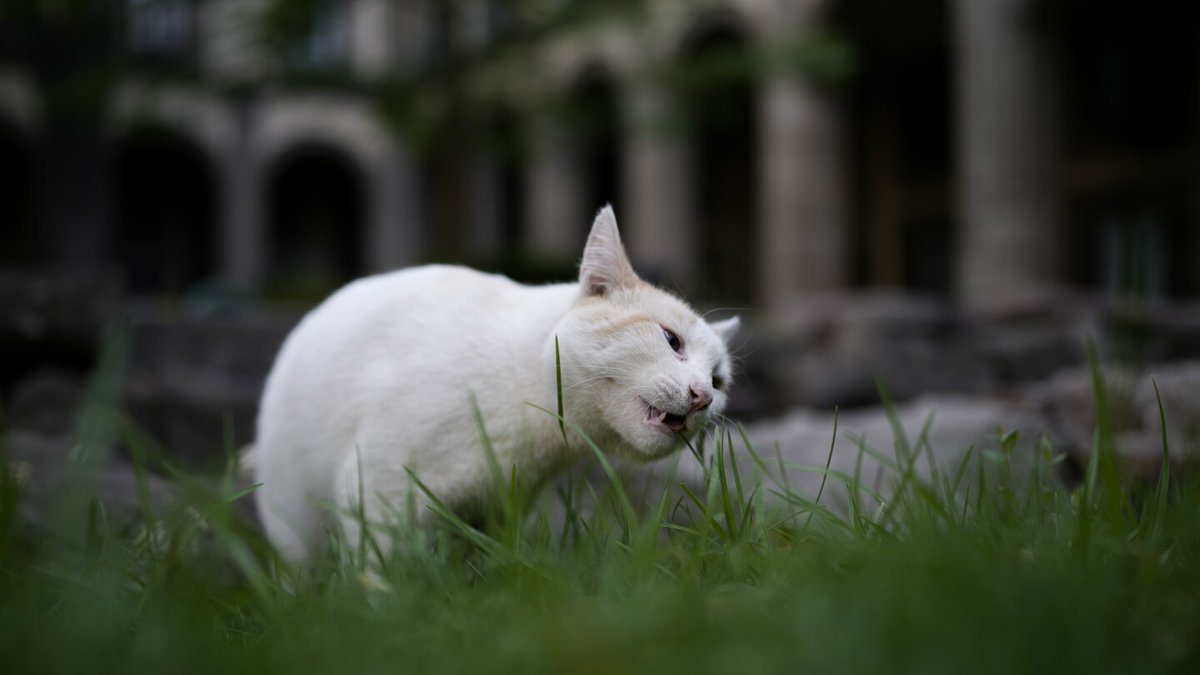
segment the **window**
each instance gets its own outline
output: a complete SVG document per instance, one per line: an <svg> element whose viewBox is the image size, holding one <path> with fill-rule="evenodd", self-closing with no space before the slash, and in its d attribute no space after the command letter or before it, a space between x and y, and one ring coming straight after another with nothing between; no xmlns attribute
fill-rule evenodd
<svg viewBox="0 0 1200 675"><path fill-rule="evenodd" d="M190 53L195 39L195 8L192 0L129 0L129 45L132 52L138 56L177 58Z"/></svg>
<svg viewBox="0 0 1200 675"><path fill-rule="evenodd" d="M291 64L296 68L321 70L335 68L345 64L349 50L349 20L346 1L342 0L312 0L308 3L311 7L311 27L295 44L290 55Z"/></svg>

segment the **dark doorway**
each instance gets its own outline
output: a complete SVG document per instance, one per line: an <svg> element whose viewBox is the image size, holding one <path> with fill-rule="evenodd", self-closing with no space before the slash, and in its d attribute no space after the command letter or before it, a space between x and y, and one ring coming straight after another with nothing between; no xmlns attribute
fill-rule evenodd
<svg viewBox="0 0 1200 675"><path fill-rule="evenodd" d="M214 219L217 201L212 168L200 148L176 133L160 128L145 128L132 133L119 142L114 156L115 196L114 202L117 259L129 288L138 293L179 293L213 273L215 246Z"/></svg>
<svg viewBox="0 0 1200 675"><path fill-rule="evenodd" d="M363 235L365 216L363 181L359 171L345 154L329 146L312 144L289 151L277 162L270 175L269 192L269 226L271 250L271 284L275 293L299 297L320 296L363 272Z"/></svg>
<svg viewBox="0 0 1200 675"><path fill-rule="evenodd" d="M937 293L949 293L953 278L954 232L952 110L948 3L943 0L913 0L904 4L882 0L848 0L838 7L833 22L856 51L856 69L846 92L853 194L854 252L852 267L858 285L895 287Z"/></svg>
<svg viewBox="0 0 1200 675"><path fill-rule="evenodd" d="M35 262L38 253L32 224L33 164L31 143L19 129L0 119L0 263L13 264L27 264Z"/></svg>
<svg viewBox="0 0 1200 675"><path fill-rule="evenodd" d="M471 206L465 195L469 194L467 179L472 127L464 121L462 110L452 112L435 124L423 142L420 169L420 184L423 237L427 258L439 261L461 260L469 249ZM486 130L488 120L484 119L483 124Z"/></svg>
<svg viewBox="0 0 1200 675"><path fill-rule="evenodd" d="M678 82L684 124L689 133L691 187L694 200L700 258L697 293L707 301L740 305L753 303L757 295L757 253L757 91L753 57L739 30L729 21L711 21L695 32L685 44Z"/></svg>
<svg viewBox="0 0 1200 675"><path fill-rule="evenodd" d="M607 72L597 65L585 69L571 93L567 109L567 119L576 147L582 187L581 195L586 216L580 224L585 237L591 226L591 216L606 204L612 204L617 212L619 223L623 203L620 192L620 169L621 117L615 86Z"/></svg>
<svg viewBox="0 0 1200 675"><path fill-rule="evenodd" d="M525 170L525 145L519 122L515 114L505 107L494 112L489 119L488 138L496 163L498 197L497 202L499 227L502 245L508 255L517 252L525 240L526 207Z"/></svg>
<svg viewBox="0 0 1200 675"><path fill-rule="evenodd" d="M1200 39L1200 5L1159 0L1132 7L1116 0L1061 0L1038 17L1048 22L1062 62L1063 159L1066 210L1074 281L1111 294L1140 297L1184 296L1200 293L1200 268L1193 260L1200 246L1196 223L1196 157L1200 149L1200 136L1197 132L1200 61L1195 47Z"/></svg>

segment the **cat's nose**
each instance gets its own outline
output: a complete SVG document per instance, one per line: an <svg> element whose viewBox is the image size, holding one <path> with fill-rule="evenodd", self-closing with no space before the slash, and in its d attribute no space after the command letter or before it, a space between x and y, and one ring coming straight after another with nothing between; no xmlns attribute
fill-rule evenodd
<svg viewBox="0 0 1200 675"><path fill-rule="evenodd" d="M690 411L702 410L708 407L712 402L712 395L704 387L690 386L690 399L691 407Z"/></svg>

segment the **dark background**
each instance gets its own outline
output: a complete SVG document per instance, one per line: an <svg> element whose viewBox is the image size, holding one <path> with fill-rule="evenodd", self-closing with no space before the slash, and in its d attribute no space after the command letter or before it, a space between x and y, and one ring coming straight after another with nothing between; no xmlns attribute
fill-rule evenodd
<svg viewBox="0 0 1200 675"><path fill-rule="evenodd" d="M171 447L204 446L231 419L239 441L249 440L258 389L279 341L304 309L347 280L376 270L369 222L384 192L403 205L385 226L405 234L404 262L456 261L535 281L570 278L589 222L563 213L558 246L540 248L530 187L547 127L558 130L574 149L576 201L590 210L610 201L626 223L630 83L602 63L583 68L565 90L522 107L496 91L552 77L532 69L538 50L652 16L646 2L387 2L386 57L364 70L353 16L365 0L106 0L9 0L0 10L0 401L13 421L76 399L107 335L123 334L131 350L124 396L140 421ZM1048 211L1045 251L1035 244L1028 255L1050 257L1043 294L998 313L981 312L961 282L975 260L963 254L965 224L988 207L1004 211L1005 194L987 195L980 206L966 189L970 132L963 113L964 46L991 38L963 27L962 0L796 2L795 9L817 16L781 43L769 42L751 26L755 2L709 3L684 13L680 52L636 76L675 104L655 130L688 150L693 236L686 242L699 272L683 282L668 268L646 267L649 278L677 287L702 308L737 307L752 326L738 348L744 368L735 411L751 418L799 405L860 405L876 401L872 373L890 375L901 398L928 391L991 392L1081 363L1083 338L1096 336L1107 354L1133 363L1184 358L1198 352L1195 299L1200 291L1199 181L1200 12L1192 2L1095 0L996 0L1045 87L1034 100L1054 134L1024 133ZM837 112L841 161L827 169L843 177L846 239L841 283L814 291L765 288L758 272L768 235L762 222L763 90L781 72L814 88ZM254 164L256 137L244 125L275 99L303 107L313 97L356 106L411 159L409 189L379 178L355 151L319 134L299 139L265 166ZM243 135L219 158L156 107L121 104L135 88L144 101L186 93L214 103ZM231 188L249 183L257 206L235 218ZM220 66L226 37L245 51L237 67ZM522 64L497 86L480 86L507 62ZM1001 266L1023 267L1025 256L997 250ZM480 198L479 175L487 176L488 201ZM238 232L260 232L243 247Z"/></svg>

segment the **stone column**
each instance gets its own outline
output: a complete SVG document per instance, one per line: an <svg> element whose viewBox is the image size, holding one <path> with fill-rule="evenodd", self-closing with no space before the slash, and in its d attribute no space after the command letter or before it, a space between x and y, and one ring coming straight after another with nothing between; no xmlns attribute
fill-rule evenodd
<svg viewBox="0 0 1200 675"><path fill-rule="evenodd" d="M387 75L396 60L391 46L395 39L391 0L357 0L348 7L347 28L349 35L350 56L355 73L360 77L372 79Z"/></svg>
<svg viewBox="0 0 1200 675"><path fill-rule="evenodd" d="M248 82L264 75L268 68L269 58L256 30L261 20L261 14L266 8L267 0L210 0L196 4L197 18L197 53L198 65L205 75L211 78L227 82Z"/></svg>
<svg viewBox="0 0 1200 675"><path fill-rule="evenodd" d="M1193 154L1192 195L1192 212L1189 230L1190 238L1189 259L1193 261L1200 261L1200 137L1193 133L1193 141L1192 150ZM1184 293L1192 298L1200 298L1200 265L1192 264L1190 268L1190 272L1185 279ZM1193 96L1200 96L1200 65L1195 69L1196 77L1191 84L1193 91ZM1200 64L1200 40L1193 44L1193 59L1196 64ZM1194 123L1200 125L1200 113L1194 117ZM1200 26L1195 26L1194 30L1200 33Z"/></svg>
<svg viewBox="0 0 1200 675"><path fill-rule="evenodd" d="M434 9L433 4L444 0L408 0L404 2L389 2L390 24L389 28L390 58L392 62L393 73L411 74L425 65L429 59L432 40L431 29Z"/></svg>
<svg viewBox="0 0 1200 675"><path fill-rule="evenodd" d="M264 279L266 264L265 234L266 216L263 172L266 168L259 166L253 142L258 112L257 98L250 94L245 94L234 101L234 139L231 147L222 160L226 166L222 172L221 203L220 267L225 281L239 288L256 288Z"/></svg>
<svg viewBox="0 0 1200 675"><path fill-rule="evenodd" d="M960 187L959 219L960 223L957 292L963 307L969 311L985 311L1029 299L1050 290L1061 278L1063 258L1057 201L1057 142L1051 60L1040 40L1021 25L1021 18L1029 0L956 0L954 22L958 48L957 104Z"/></svg>
<svg viewBox="0 0 1200 675"><path fill-rule="evenodd" d="M369 199L363 257L369 272L382 272L413 264L418 260L422 243L420 235L419 171L413 158L401 147L394 152L381 156L375 162L375 167L369 174Z"/></svg>
<svg viewBox="0 0 1200 675"><path fill-rule="evenodd" d="M468 225L469 234L467 243L468 251L477 258L485 258L501 252L507 243L502 232L501 213L504 204L499 163L491 152L477 151L470 159L468 165L467 187L468 193L466 197L469 202Z"/></svg>
<svg viewBox="0 0 1200 675"><path fill-rule="evenodd" d="M627 83L624 92L626 137L623 141L621 178L625 205L616 205L622 236L635 267L649 279L686 292L693 288L698 249L694 234L693 204L686 136L669 124L673 102L667 90L658 82L637 80Z"/></svg>
<svg viewBox="0 0 1200 675"><path fill-rule="evenodd" d="M530 127L530 163L527 183L528 235L530 248L538 254L557 257L579 256L589 215L581 204L582 193L578 160L569 136L559 123L548 115L534 114Z"/></svg>
<svg viewBox="0 0 1200 675"><path fill-rule="evenodd" d="M848 233L843 135L833 98L794 74L780 74L765 83L761 96L759 149L761 181L760 286L767 311L782 312L795 298L806 292L840 288L848 282Z"/></svg>

